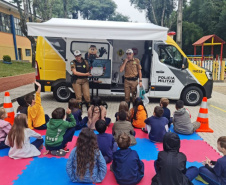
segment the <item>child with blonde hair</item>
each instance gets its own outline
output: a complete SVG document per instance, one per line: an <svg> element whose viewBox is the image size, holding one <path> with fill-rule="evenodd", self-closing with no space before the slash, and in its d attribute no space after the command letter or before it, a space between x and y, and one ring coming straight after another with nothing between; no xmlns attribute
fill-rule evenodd
<svg viewBox="0 0 226 185"><path fill-rule="evenodd" d="M7 147L9 146L5 145L5 140L11 128L11 124L3 119L7 118L7 113L5 109L4 108L0 108L0 149L9 148Z"/></svg>
<svg viewBox="0 0 226 185"><path fill-rule="evenodd" d="M14 118L14 123L6 138L5 143L6 145L10 146L9 155L10 158L18 159L23 158L27 158L31 157L38 156L41 154L40 149L42 148L44 140L43 140L42 136L29 128L28 127L26 114L19 114ZM34 137L37 138L34 142L30 143L30 137Z"/></svg>
<svg viewBox="0 0 226 185"><path fill-rule="evenodd" d="M121 110L123 110L127 113L127 117L126 120L129 121L130 121L130 114L129 110L128 103L124 101L121 101L119 105L118 113L117 111L115 114L116 121L120 120L119 119L119 116L118 115Z"/></svg>

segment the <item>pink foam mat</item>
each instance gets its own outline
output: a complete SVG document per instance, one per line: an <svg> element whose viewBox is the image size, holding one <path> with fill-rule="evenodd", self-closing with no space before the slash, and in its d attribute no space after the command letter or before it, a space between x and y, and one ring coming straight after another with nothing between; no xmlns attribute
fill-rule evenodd
<svg viewBox="0 0 226 185"><path fill-rule="evenodd" d="M46 130L37 130L35 129L33 130L43 136L44 135L46 135Z"/></svg>
<svg viewBox="0 0 226 185"><path fill-rule="evenodd" d="M205 160L206 158L204 157L207 157L212 160L216 160L215 161L221 157L219 153L214 150L209 144L202 140L181 140L181 143L180 152L183 152L187 157L187 161L192 162L201 162ZM157 143L159 144L156 144L158 151L162 151L163 149L163 144L161 143Z"/></svg>
<svg viewBox="0 0 226 185"><path fill-rule="evenodd" d="M18 178L18 175L22 174L22 170L25 170L27 165L29 165L33 158L21 159L17 159L17 160L9 158L8 156L4 157L1 157L0 160L1 167L0 168L1 185L9 185L14 183L12 182Z"/></svg>
<svg viewBox="0 0 226 185"><path fill-rule="evenodd" d="M152 178L155 174L154 165L154 161L150 161L142 160L144 163L145 170L144 171L144 176L140 183L137 185L144 185L151 184L151 180ZM107 173L105 179L101 182L103 183L99 183L97 184L104 185L117 185L116 179L115 178L113 172L110 171L110 164L107 164Z"/></svg>
<svg viewBox="0 0 226 185"><path fill-rule="evenodd" d="M67 148L71 151L67 153L64 157L65 158L69 158L69 156L74 147L75 147L77 140L78 137L77 136L73 136L72 142L69 142L67 146ZM54 156L50 154L44 155L45 151L46 153L46 149L44 146L43 149L41 151L41 155L37 157L43 158L41 157L46 157L51 158L52 157L61 158L63 157L55 156Z"/></svg>

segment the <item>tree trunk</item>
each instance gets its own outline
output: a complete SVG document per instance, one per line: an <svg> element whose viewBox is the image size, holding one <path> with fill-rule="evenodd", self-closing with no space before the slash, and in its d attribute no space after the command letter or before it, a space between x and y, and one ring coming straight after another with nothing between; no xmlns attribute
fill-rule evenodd
<svg viewBox="0 0 226 185"><path fill-rule="evenodd" d="M183 9L182 11L183 5L183 0L178 0L178 4L177 19L177 35L176 40L178 45L182 48L182 13Z"/></svg>
<svg viewBox="0 0 226 185"><path fill-rule="evenodd" d="M64 18L68 18L67 12L68 14L67 9L67 0L63 0L63 4L64 12Z"/></svg>
<svg viewBox="0 0 226 185"><path fill-rule="evenodd" d="M30 36L29 37L27 31L27 27L26 23L28 19L29 15L28 11L25 7L29 8L27 3L24 7L24 11L22 11L21 6L21 1L19 0L15 0L15 2L17 5L20 16L20 25L22 33L30 40L32 49L32 65L33 69L35 66L35 57L36 43L34 37ZM24 0L25 3L29 1L25 0Z"/></svg>
<svg viewBox="0 0 226 185"><path fill-rule="evenodd" d="M155 14L154 8L152 4L150 5L152 10L153 16L155 23L155 24L159 25L158 24Z"/></svg>
<svg viewBox="0 0 226 185"><path fill-rule="evenodd" d="M161 26L164 26L164 23L165 11L166 8L165 5L164 5L162 13L161 22Z"/></svg>

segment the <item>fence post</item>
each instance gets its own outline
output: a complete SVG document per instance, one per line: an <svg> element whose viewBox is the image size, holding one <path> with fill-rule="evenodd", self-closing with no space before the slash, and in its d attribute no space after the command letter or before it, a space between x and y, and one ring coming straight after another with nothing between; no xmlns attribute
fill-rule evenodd
<svg viewBox="0 0 226 185"><path fill-rule="evenodd" d="M224 76L225 66L225 61L222 60L221 71L220 80L224 81L222 80L224 80Z"/></svg>

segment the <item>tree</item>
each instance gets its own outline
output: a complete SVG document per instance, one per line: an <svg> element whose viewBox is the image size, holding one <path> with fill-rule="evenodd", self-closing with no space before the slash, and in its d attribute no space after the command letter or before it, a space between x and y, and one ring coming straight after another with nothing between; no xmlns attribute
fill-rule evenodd
<svg viewBox="0 0 226 185"><path fill-rule="evenodd" d="M167 21L170 17L170 16L174 9L176 5L175 2L175 0L130 0L131 4L134 4L136 8L137 8L140 10L145 10L146 12L146 16L150 22L154 22L153 23L158 25L165 26Z"/></svg>
<svg viewBox="0 0 226 185"><path fill-rule="evenodd" d="M36 14L33 14L31 7L35 8L35 7L30 0L23 0L24 12L21 7L22 3L22 1L20 0L14 0L14 4L15 2L17 5L18 10L20 15L20 25L22 33L29 39L31 43L32 53L32 67L35 67L35 57L36 45L35 38L31 36L28 36L27 30L27 26L26 24L28 20L31 22L37 19Z"/></svg>
<svg viewBox="0 0 226 185"><path fill-rule="evenodd" d="M125 22L129 22L129 17L127 16L125 16L120 13L117 12L111 15L110 16L108 20L109 21L118 21Z"/></svg>
<svg viewBox="0 0 226 185"><path fill-rule="evenodd" d="M184 0L178 0L178 4L177 17L177 38L176 40L178 45L182 48L182 20L183 22L182 17L183 1Z"/></svg>

